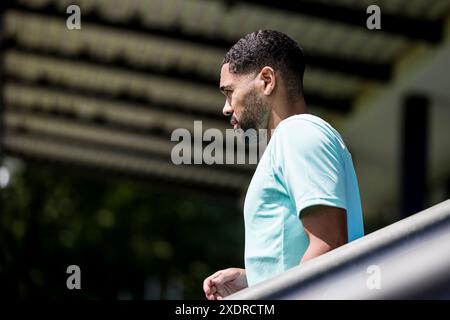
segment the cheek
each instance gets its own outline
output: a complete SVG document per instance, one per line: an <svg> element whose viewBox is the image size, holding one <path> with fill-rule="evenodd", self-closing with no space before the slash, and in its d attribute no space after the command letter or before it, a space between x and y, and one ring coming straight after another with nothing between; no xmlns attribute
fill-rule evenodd
<svg viewBox="0 0 450 320"><path fill-rule="evenodd" d="M245 94L235 94L232 101L233 103L233 109L238 115L241 114L246 107L247 100Z"/></svg>
<svg viewBox="0 0 450 320"><path fill-rule="evenodd" d="M240 115L241 114L244 107L244 100L239 96L233 96L232 100L232 104L231 105L235 114L238 115Z"/></svg>

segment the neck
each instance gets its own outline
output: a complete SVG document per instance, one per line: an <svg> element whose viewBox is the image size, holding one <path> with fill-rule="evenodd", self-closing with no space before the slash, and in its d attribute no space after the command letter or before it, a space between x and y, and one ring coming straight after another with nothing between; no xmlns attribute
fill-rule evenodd
<svg viewBox="0 0 450 320"><path fill-rule="evenodd" d="M290 102L287 98L281 99L278 103L274 103L274 106L271 111L269 116L268 123L268 133L270 139L272 130L276 128L281 121L291 116L298 114L303 114L308 113L308 109L305 102L303 95Z"/></svg>

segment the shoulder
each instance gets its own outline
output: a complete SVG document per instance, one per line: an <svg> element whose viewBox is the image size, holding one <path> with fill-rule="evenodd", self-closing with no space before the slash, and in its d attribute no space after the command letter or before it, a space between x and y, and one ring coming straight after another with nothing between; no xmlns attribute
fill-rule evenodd
<svg viewBox="0 0 450 320"><path fill-rule="evenodd" d="M299 115L295 115L281 121L274 132L275 144L281 146L288 146L303 149L307 149L317 147L323 145L331 145L340 142L344 146L341 138L339 134L332 126L322 119L316 116L308 114L303 114Z"/></svg>

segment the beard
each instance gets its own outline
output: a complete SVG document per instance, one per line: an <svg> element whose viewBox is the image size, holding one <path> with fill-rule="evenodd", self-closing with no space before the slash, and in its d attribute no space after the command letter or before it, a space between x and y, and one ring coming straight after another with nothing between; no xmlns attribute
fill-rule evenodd
<svg viewBox="0 0 450 320"><path fill-rule="evenodd" d="M267 127L269 112L270 108L268 104L262 97L258 96L254 89L252 90L245 99L244 104L244 108L239 121L239 126L242 130L246 131L249 129L253 129L257 130L262 129L266 129Z"/></svg>

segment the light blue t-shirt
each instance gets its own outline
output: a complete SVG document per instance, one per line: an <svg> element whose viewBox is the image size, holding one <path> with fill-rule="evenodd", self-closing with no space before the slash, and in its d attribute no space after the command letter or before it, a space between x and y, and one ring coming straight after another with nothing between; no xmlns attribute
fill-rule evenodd
<svg viewBox="0 0 450 320"><path fill-rule="evenodd" d="M259 162L248 189L244 206L245 238L245 266L249 286L273 277L299 264L301 259L309 244L308 238L304 231L299 215L307 207L315 205L325 205L343 208L347 210L347 226L349 242L364 235L363 221L358 184L351 156L338 132L321 118L309 114L293 115L280 122L273 134Z"/></svg>

